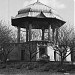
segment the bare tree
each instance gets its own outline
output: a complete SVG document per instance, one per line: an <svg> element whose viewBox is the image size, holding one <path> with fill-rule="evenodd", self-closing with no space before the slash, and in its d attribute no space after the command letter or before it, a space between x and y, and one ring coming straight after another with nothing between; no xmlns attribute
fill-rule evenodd
<svg viewBox="0 0 75 75"><path fill-rule="evenodd" d="M13 40L11 35L10 37L11 31L7 25L8 24L4 25L5 23L4 24L1 20L0 22L0 55L4 56L2 58L4 59L1 59L5 62L6 62L8 55L11 51L12 46L11 48L11 46L6 43L9 43L14 42L14 38Z"/></svg>
<svg viewBox="0 0 75 75"><path fill-rule="evenodd" d="M42 33L40 29L33 29L32 32L32 40L41 40L42 34L41 36Z"/></svg>
<svg viewBox="0 0 75 75"><path fill-rule="evenodd" d="M74 37L75 39L74 26L69 24L68 25L66 24L60 28L59 31L58 41L60 45L65 45L70 46L71 42L73 42Z"/></svg>
<svg viewBox="0 0 75 75"><path fill-rule="evenodd" d="M33 45L32 42L27 42L29 43L25 43L25 45L23 44L21 49L24 50L25 50L25 51L24 55L28 57L25 58L29 60L27 61L31 61L30 62L36 58L36 54L38 53L36 50L36 44L34 43Z"/></svg>
<svg viewBox="0 0 75 75"><path fill-rule="evenodd" d="M10 43L6 43L1 46L2 47L0 51L0 55L1 53L3 63L6 63L9 55L10 53L10 51L11 53L14 48L14 45Z"/></svg>
<svg viewBox="0 0 75 75"><path fill-rule="evenodd" d="M69 55L74 53L74 50L73 49L75 45L74 39L75 37L74 31L74 27L70 25L66 25L62 26L59 30L58 42L58 46L54 46L54 50L55 50L58 55L59 53L59 55L61 58L61 63L62 65L64 61L67 56L69 56ZM70 49L66 49L69 47L70 47ZM67 53L68 53L68 54L67 55Z"/></svg>
<svg viewBox="0 0 75 75"><path fill-rule="evenodd" d="M61 60L59 61L61 61L61 65L63 65L63 63L67 56L68 57L72 52L69 48L69 47L65 45L61 45L59 46L55 46L53 47L57 55L58 54L60 56Z"/></svg>

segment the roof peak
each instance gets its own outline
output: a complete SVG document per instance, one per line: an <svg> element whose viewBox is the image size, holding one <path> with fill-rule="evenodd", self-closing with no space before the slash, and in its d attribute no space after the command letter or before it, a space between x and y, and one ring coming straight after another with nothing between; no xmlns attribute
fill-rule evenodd
<svg viewBox="0 0 75 75"><path fill-rule="evenodd" d="M39 0L36 1L39 2Z"/></svg>

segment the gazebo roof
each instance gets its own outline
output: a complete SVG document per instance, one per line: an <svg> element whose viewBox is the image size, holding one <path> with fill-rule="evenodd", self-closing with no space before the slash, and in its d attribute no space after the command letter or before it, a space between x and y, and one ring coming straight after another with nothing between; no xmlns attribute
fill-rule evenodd
<svg viewBox="0 0 75 75"><path fill-rule="evenodd" d="M58 27L56 26L60 27L61 26L66 22L64 21L57 15L55 10L48 6L43 4L40 2L36 2L27 6L23 9L21 9L19 10L17 15L13 18L11 19L12 23L13 26L17 26L24 27L26 28L28 24L29 23L31 23L36 26L32 26L35 28L41 28L43 24L44 28L48 28L51 23L52 25L52 27Z"/></svg>
<svg viewBox="0 0 75 75"><path fill-rule="evenodd" d="M54 9L46 5L41 3L41 2L38 1L34 3L29 5L24 8L19 10L18 13L15 18L26 17L27 16L32 17L30 16L35 17L39 14L40 14L41 11L46 17L55 17L62 20L62 19Z"/></svg>
<svg viewBox="0 0 75 75"><path fill-rule="evenodd" d="M37 2L34 3L29 5L24 8L19 10L18 13L21 14L28 12L42 12L40 11L47 13L49 13L51 8L52 7L46 6L48 5L42 4L42 3L37 1Z"/></svg>

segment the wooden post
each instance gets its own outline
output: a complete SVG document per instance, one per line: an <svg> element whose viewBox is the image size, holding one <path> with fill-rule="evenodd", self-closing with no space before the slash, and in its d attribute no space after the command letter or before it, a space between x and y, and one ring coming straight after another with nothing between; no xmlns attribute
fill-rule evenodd
<svg viewBox="0 0 75 75"><path fill-rule="evenodd" d="M55 44L58 45L58 27L55 29L56 33L55 40ZM57 54L55 50L54 53L54 58L56 62L56 54Z"/></svg>
<svg viewBox="0 0 75 75"><path fill-rule="evenodd" d="M48 40L51 41L50 33L51 27L51 26L50 24L48 31Z"/></svg>
<svg viewBox="0 0 75 75"><path fill-rule="evenodd" d="M18 51L17 56L17 60L21 60L21 55L20 44L20 27L17 27L18 31L17 32L17 44L18 42L17 49Z"/></svg>
<svg viewBox="0 0 75 75"><path fill-rule="evenodd" d="M44 30L46 29L42 29L42 40L44 40Z"/></svg>
<svg viewBox="0 0 75 75"><path fill-rule="evenodd" d="M26 28L26 42L28 42L28 28Z"/></svg>
<svg viewBox="0 0 75 75"><path fill-rule="evenodd" d="M18 31L17 32L17 43L20 43L20 27L17 27Z"/></svg>
<svg viewBox="0 0 75 75"><path fill-rule="evenodd" d="M58 42L58 26L56 29L56 45Z"/></svg>
<svg viewBox="0 0 75 75"><path fill-rule="evenodd" d="M55 29L52 29L52 40L54 44L54 35Z"/></svg>
<svg viewBox="0 0 75 75"><path fill-rule="evenodd" d="M31 28L32 30L32 25L30 23L29 28L29 41L31 41L32 37Z"/></svg>

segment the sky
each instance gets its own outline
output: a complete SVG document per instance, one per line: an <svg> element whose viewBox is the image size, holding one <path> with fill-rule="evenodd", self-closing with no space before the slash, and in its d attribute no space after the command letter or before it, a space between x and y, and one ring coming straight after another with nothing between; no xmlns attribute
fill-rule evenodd
<svg viewBox="0 0 75 75"><path fill-rule="evenodd" d="M75 0L39 0L41 2L51 7L57 11L58 12L58 16L59 14L63 19L65 21L71 23L69 24L74 24L74 6L75 8L74 4ZM0 0L0 11L1 9L0 14L0 19L5 19L3 20L9 21L7 20L11 21L11 17L13 16L17 16L15 15L18 13L18 9L19 10L30 4L31 4L37 1L37 0Z"/></svg>

